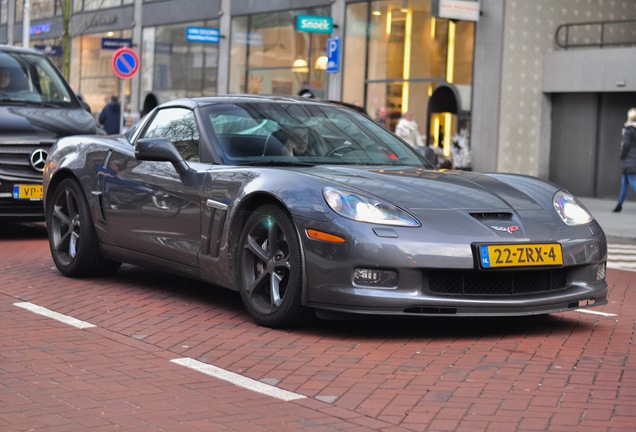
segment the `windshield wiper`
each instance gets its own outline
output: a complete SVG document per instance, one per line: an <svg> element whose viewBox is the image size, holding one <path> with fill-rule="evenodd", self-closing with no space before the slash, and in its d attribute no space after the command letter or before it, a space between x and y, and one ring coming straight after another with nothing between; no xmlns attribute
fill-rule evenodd
<svg viewBox="0 0 636 432"><path fill-rule="evenodd" d="M34 105L46 107L58 107L58 105L53 103L48 102L36 101L28 99L5 97L0 99L0 103L11 103L23 105Z"/></svg>

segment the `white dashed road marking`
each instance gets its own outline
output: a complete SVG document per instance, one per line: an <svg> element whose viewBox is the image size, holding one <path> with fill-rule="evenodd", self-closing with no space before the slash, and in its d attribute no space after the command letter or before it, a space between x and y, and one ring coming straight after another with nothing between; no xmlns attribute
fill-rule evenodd
<svg viewBox="0 0 636 432"><path fill-rule="evenodd" d="M614 317L618 316L617 314L601 312L593 310L585 309L579 309L576 311L583 313L591 314L596 315L608 317Z"/></svg>
<svg viewBox="0 0 636 432"><path fill-rule="evenodd" d="M81 329L96 327L96 326L90 323L65 315L59 313L37 305L27 302L20 302L18 303L14 303L15 306L28 310L32 312L61 322L75 327Z"/></svg>
<svg viewBox="0 0 636 432"><path fill-rule="evenodd" d="M230 371L189 358L172 359L171 362L181 365L205 374L225 381L252 391L273 397L285 401L289 401L306 398L305 396L278 388L240 375Z"/></svg>

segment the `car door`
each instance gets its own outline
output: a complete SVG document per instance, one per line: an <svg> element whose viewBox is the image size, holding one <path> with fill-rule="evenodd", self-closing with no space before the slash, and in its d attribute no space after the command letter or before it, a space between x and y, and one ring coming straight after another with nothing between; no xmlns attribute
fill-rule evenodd
<svg viewBox="0 0 636 432"><path fill-rule="evenodd" d="M176 264L196 268L201 239L201 215L200 184L184 184L171 162L138 161L131 153L121 153L114 151L104 165L109 174L101 181L104 216L116 243L120 247L170 261ZM182 107L168 107L158 111L138 138L165 138L171 141L191 167L195 169L204 167L199 161L199 130L193 111Z"/></svg>

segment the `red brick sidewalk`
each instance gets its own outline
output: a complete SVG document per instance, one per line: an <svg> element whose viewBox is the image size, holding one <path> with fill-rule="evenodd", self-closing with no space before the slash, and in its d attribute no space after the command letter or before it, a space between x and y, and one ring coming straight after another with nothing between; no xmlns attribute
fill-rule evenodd
<svg viewBox="0 0 636 432"><path fill-rule="evenodd" d="M31 430L62 431L87 430L320 431L416 430L445 431L566 431L636 431L636 364L631 354L636 320L636 273L609 271L610 303L599 311L619 316L600 316L575 312L530 318L502 319L430 319L353 322L321 322L309 328L288 331L272 330L254 325L243 310L238 294L173 276L127 267L111 278L74 280L62 277L53 266L43 232L26 230L22 233L0 231L0 430L15 431ZM239 387L170 362L186 356L307 397L286 402ZM15 306L26 301L96 325L92 328L79 329Z"/></svg>

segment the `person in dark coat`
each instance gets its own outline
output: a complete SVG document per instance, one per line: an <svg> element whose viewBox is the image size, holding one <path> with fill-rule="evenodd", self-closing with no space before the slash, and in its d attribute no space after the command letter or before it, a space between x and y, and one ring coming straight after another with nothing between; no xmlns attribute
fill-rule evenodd
<svg viewBox="0 0 636 432"><path fill-rule="evenodd" d="M617 204L613 212L620 212L622 209L622 205L626 198L630 186L636 195L636 108L631 108L627 114L627 121L622 130L622 136L620 153L621 169L622 174L621 181L621 190Z"/></svg>
<svg viewBox="0 0 636 432"><path fill-rule="evenodd" d="M121 114L121 109L118 100L117 96L112 96L110 101L104 108L101 112L99 116L98 120L107 134L112 135L120 133Z"/></svg>

